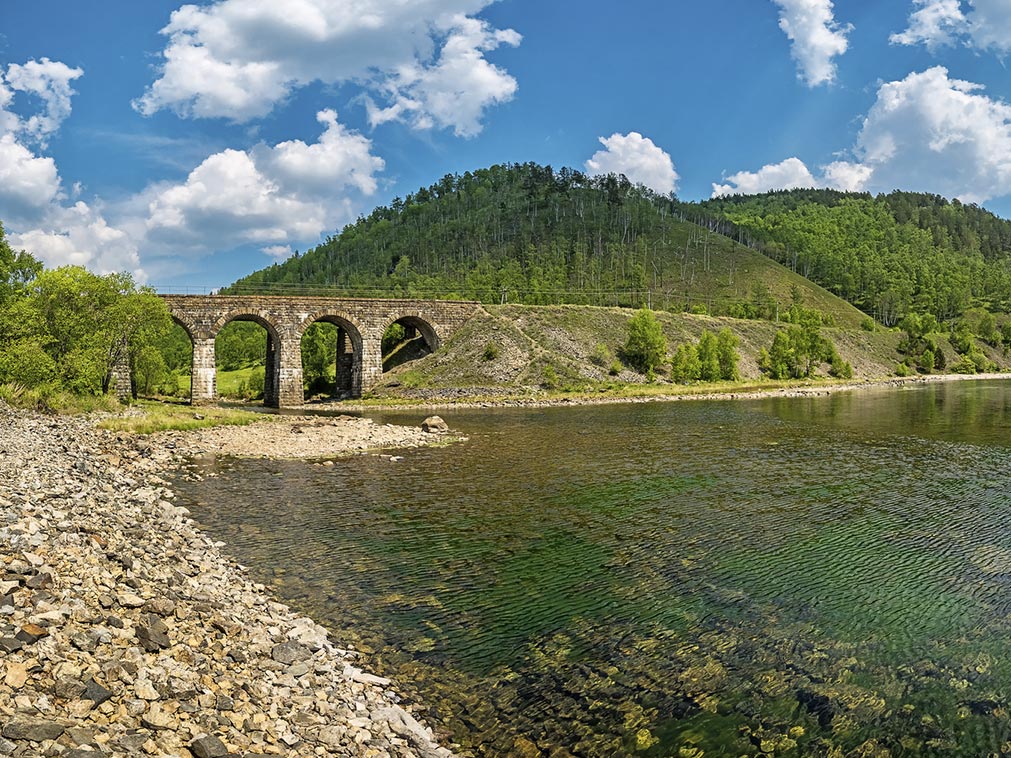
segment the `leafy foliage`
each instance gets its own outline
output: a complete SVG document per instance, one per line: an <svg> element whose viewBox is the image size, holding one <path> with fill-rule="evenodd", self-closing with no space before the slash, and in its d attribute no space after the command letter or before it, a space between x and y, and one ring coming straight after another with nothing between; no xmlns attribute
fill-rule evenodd
<svg viewBox="0 0 1011 758"><path fill-rule="evenodd" d="M45 385L79 394L102 394L109 390L114 365L128 361L135 379L149 386L160 369L150 350L170 330L171 322L165 303L150 291L137 286L128 274L97 275L75 265L44 271L41 263L25 252L14 253L6 241L0 226L0 383L17 383L32 387Z"/></svg>
<svg viewBox="0 0 1011 758"><path fill-rule="evenodd" d="M981 208L929 194L898 192L876 196L827 190L789 190L756 195L721 198L691 206L701 212L709 223L846 299L887 326L896 325L907 312L930 313L940 320L950 319L977 305L1007 312L1011 307L1011 223Z"/></svg>
<svg viewBox="0 0 1011 758"><path fill-rule="evenodd" d="M655 371L666 359L667 349L667 342L661 325L652 310L643 307L629 320L629 335L623 349L624 358L631 366L644 373Z"/></svg>
<svg viewBox="0 0 1011 758"><path fill-rule="evenodd" d="M770 347L761 351L759 357L759 368L771 378L779 380L786 379L812 378L816 375L818 367L823 363L829 363L831 375L843 378L852 377L852 367L839 356L832 341L821 334L818 320L808 319L798 325L792 325L777 332Z"/></svg>
<svg viewBox="0 0 1011 758"><path fill-rule="evenodd" d="M739 356L736 350L740 340L729 328L723 328L715 335L707 330L703 330L696 344L682 343L676 349L671 359L671 378L674 382L687 384L699 380L707 382L726 381L737 381L740 377L738 369Z"/></svg>

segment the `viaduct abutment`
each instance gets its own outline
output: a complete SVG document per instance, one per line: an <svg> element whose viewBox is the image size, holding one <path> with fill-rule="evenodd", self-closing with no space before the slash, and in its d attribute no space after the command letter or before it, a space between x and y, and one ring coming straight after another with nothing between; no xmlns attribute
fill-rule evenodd
<svg viewBox="0 0 1011 758"><path fill-rule="evenodd" d="M467 301L436 301L405 299L365 299L300 296L163 295L173 319L187 331L193 344L191 400L195 405L216 400L215 339L220 330L231 321L253 321L263 326L267 333L264 404L273 407L288 407L303 404L303 370L301 356L301 338L310 325L317 322L330 322L338 327L337 362L338 377L344 376L350 397L360 397L380 380L382 373L382 338L389 326L396 322L417 329L432 352L480 309L479 303Z"/></svg>

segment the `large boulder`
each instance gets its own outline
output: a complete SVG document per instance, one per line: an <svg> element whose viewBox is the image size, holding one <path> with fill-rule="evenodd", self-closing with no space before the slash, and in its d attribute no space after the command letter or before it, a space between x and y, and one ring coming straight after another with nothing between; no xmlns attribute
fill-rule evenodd
<svg viewBox="0 0 1011 758"><path fill-rule="evenodd" d="M449 430L448 424L443 419L437 415L434 415L427 418L422 422L421 427L424 432L434 433L439 432L444 432Z"/></svg>

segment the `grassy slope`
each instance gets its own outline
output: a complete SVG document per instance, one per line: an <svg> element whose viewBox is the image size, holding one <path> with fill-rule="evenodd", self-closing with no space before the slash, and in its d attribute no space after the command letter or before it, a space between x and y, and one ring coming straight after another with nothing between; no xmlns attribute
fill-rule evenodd
<svg viewBox="0 0 1011 758"><path fill-rule="evenodd" d="M714 233L709 238L709 255L704 252L705 245L695 241L672 246L670 255L675 259L674 265L668 267L669 274L678 278L667 286L676 294L688 290L692 303L715 300L718 305L736 301L749 301L755 284L764 284L774 299L785 309L791 304L793 287L797 287L801 294L803 305L831 316L837 325L843 327L857 327L866 314L822 287L761 254ZM698 227L688 224L679 224L680 234L671 235L687 240L693 229L697 233ZM666 304L654 301L654 308L662 308ZM675 299L675 305L684 305Z"/></svg>
<svg viewBox="0 0 1011 758"><path fill-rule="evenodd" d="M391 370L373 393L377 397L409 396L413 390L461 387L489 389L489 394L512 392L545 384L545 367L550 365L561 387L586 388L610 382L642 383L645 377L626 368L616 378L590 360L600 343L616 356L627 337L627 322L634 312L630 309L577 306L505 306L489 306L446 342L437 353ZM744 320L679 313L657 312L672 349L684 340L696 340L704 328L714 332L728 326L740 339L740 371L744 380L762 380L757 363L759 350L770 345L776 331L786 325L766 321ZM841 356L853 365L856 379L892 376L901 357L896 349L901 335L897 332L836 327L823 329L823 333L834 341ZM988 351L1002 369L1008 369L1011 361L1000 354ZM946 341L941 341L950 362L955 360L955 352ZM494 343L497 355L491 360L484 358L489 343Z"/></svg>

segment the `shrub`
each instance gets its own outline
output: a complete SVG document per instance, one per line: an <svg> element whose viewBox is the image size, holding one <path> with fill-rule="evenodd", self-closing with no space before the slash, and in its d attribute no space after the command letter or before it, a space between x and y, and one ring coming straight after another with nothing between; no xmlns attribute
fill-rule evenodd
<svg viewBox="0 0 1011 758"><path fill-rule="evenodd" d="M498 358L500 354L500 348L493 340L485 346L482 356L485 361L492 361Z"/></svg>
<svg viewBox="0 0 1011 758"><path fill-rule="evenodd" d="M830 369L830 375L836 378L849 379L853 378L853 370L851 364L843 359L837 354L832 357Z"/></svg>
<svg viewBox="0 0 1011 758"><path fill-rule="evenodd" d="M860 328L865 331L872 332L875 330L875 322L873 318L869 317L864 317L860 322Z"/></svg>
<svg viewBox="0 0 1011 758"><path fill-rule="evenodd" d="M977 366L969 356L961 356L958 361L951 366L950 372L960 374L973 374L977 373Z"/></svg>
<svg viewBox="0 0 1011 758"><path fill-rule="evenodd" d="M721 378L721 368L718 350L717 337L707 330L703 330L698 342L697 351L700 368L700 378L706 382L715 382Z"/></svg>
<svg viewBox="0 0 1011 758"><path fill-rule="evenodd" d="M554 367L550 365L545 365L542 371L542 377L541 386L546 389L554 389L558 387L559 381L557 373Z"/></svg>
<svg viewBox="0 0 1011 758"><path fill-rule="evenodd" d="M680 344L676 350L671 360L671 379L678 383L686 384L699 379L701 374L701 368L697 348L691 344Z"/></svg>
<svg viewBox="0 0 1011 758"><path fill-rule="evenodd" d="M629 321L629 335L623 351L628 363L642 372L654 370L664 362L667 350L667 343L660 324L652 310L643 307Z"/></svg>
<svg viewBox="0 0 1011 758"><path fill-rule="evenodd" d="M57 367L55 362L39 343L33 340L18 340L0 355L0 382L12 382L29 386L34 386L53 381L57 374Z"/></svg>
<svg viewBox="0 0 1011 758"><path fill-rule="evenodd" d="M725 327L717 334L717 352L720 369L720 378L727 381L737 381L740 377L738 369L739 356L736 349L739 343L739 338L729 328Z"/></svg>
<svg viewBox="0 0 1011 758"><path fill-rule="evenodd" d="M614 358L609 348L604 343L598 343L589 357L589 362L599 367L603 368L608 366L613 362Z"/></svg>

